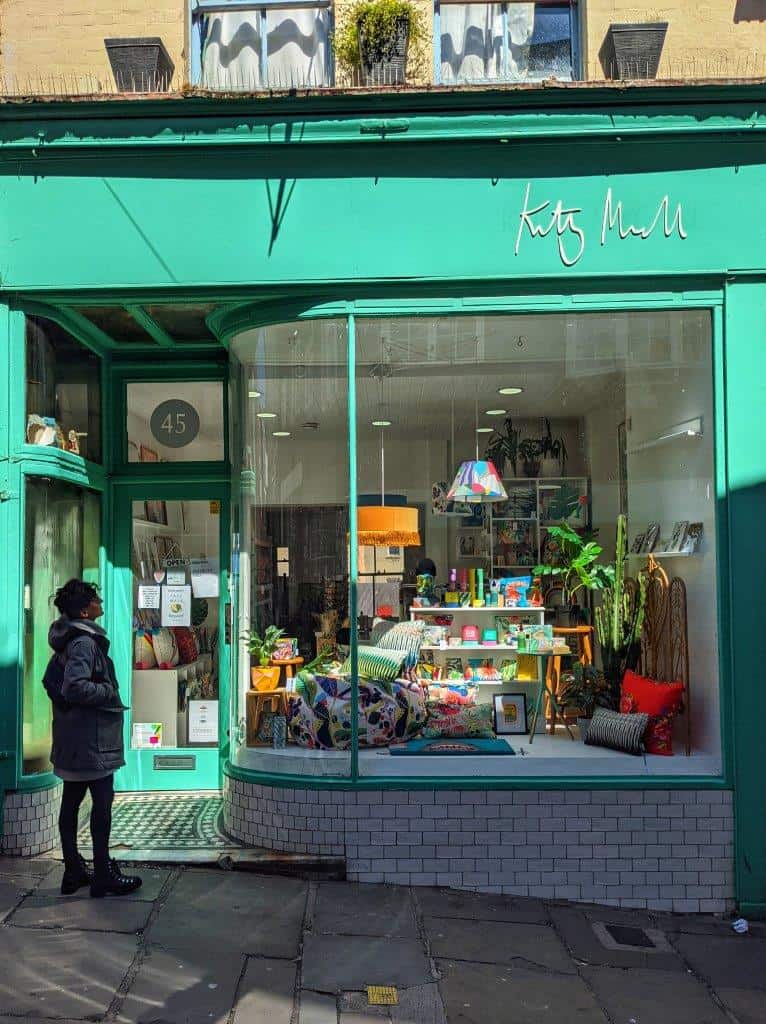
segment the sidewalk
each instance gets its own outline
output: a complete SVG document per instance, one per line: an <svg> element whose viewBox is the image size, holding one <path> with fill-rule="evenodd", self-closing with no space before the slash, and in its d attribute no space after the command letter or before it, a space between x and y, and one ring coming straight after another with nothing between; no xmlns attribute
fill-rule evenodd
<svg viewBox="0 0 766 1024"><path fill-rule="evenodd" d="M762 1024L766 1019L766 924L754 924L749 935L737 936L725 921L428 889L389 888L193 868L143 869L144 887L132 899L90 900L85 889L76 897L57 896L62 867L54 861L0 859L0 1022L49 1020L159 1024L361 1024L384 1021L396 1024L707 1024ZM399 1004L388 1007L368 1005L366 985L396 986Z"/></svg>

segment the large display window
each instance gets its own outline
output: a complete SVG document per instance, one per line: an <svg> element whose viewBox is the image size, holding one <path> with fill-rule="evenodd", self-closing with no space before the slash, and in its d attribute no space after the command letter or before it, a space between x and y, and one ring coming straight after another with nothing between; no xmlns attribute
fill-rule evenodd
<svg viewBox="0 0 766 1024"><path fill-rule="evenodd" d="M306 759L337 758L350 747L347 702L357 684L358 775L414 777L720 774L712 339L708 310L355 319L355 425L346 423L346 325L322 320L257 329L234 338L245 429L242 447L239 602L243 636L274 623L291 636L296 663L281 707L287 733L276 754L268 735L242 726L236 763L303 775ZM240 642L240 721L256 687L265 693L244 640ZM356 450L356 504L349 508L349 443ZM359 570L352 587L357 615L350 618L346 582ZM348 644L358 653L358 674L352 678ZM347 542L355 518L359 543L354 553Z"/></svg>

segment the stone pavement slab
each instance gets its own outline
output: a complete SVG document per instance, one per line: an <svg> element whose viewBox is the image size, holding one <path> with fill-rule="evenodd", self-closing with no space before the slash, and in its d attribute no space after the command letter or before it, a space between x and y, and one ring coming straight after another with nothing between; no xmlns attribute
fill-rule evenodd
<svg viewBox="0 0 766 1024"><path fill-rule="evenodd" d="M22 900L30 891L30 887L22 882L17 882L13 875L6 878L0 878L0 924L15 910Z"/></svg>
<svg viewBox="0 0 766 1024"><path fill-rule="evenodd" d="M325 882L319 888L314 915L313 930L321 933L417 938L417 926L409 888L369 884Z"/></svg>
<svg viewBox="0 0 766 1024"><path fill-rule="evenodd" d="M443 975L439 984L447 1020L451 1024L546 1024L609 1024L583 980L576 976L553 975L524 968L440 961L436 964ZM660 1017L652 1024L660 1024Z"/></svg>
<svg viewBox="0 0 766 1024"><path fill-rule="evenodd" d="M432 955L436 957L490 964L510 964L520 959L530 966L565 973L575 973L575 969L566 950L551 927L511 922L479 922L440 918L426 918L424 923Z"/></svg>
<svg viewBox="0 0 766 1024"><path fill-rule="evenodd" d="M543 902L535 899L521 899L510 896L464 892L446 889L423 888L415 890L415 898L424 916L444 918L455 918L482 921L503 921L536 924L547 924L549 919Z"/></svg>
<svg viewBox="0 0 766 1024"><path fill-rule="evenodd" d="M704 978L715 988L722 986L745 989L758 989L766 991L766 940L746 935L741 937L732 932L731 937L683 934L674 937L674 944L696 973Z"/></svg>
<svg viewBox="0 0 766 1024"><path fill-rule="evenodd" d="M334 996L322 995L308 991L302 991L298 1019L298 1024L337 1024L338 1018L338 1013L336 1000Z"/></svg>
<svg viewBox="0 0 766 1024"><path fill-rule="evenodd" d="M404 987L423 984L433 981L428 960L420 942L408 939L391 940L387 938L378 938L358 936L335 936L311 934L304 938L302 985L304 989L327 993L337 993L348 990L362 990L370 984Z"/></svg>
<svg viewBox="0 0 766 1024"><path fill-rule="evenodd" d="M0 977L0 1014L41 1016L79 1019L105 1014L135 955L138 940L131 936L86 932L43 930L5 927L0 930L0 963L4 964ZM13 964L12 974L7 968Z"/></svg>
<svg viewBox="0 0 766 1024"><path fill-rule="evenodd" d="M143 879L141 888L130 894L119 898L121 902L132 901L152 902L158 898L162 887L171 872L167 869L138 867L131 865L129 869L123 862L124 874L138 874ZM62 864L57 864L49 874L38 883L34 896L49 896L60 895L60 887L64 869ZM86 893L87 889L82 889L79 893Z"/></svg>
<svg viewBox="0 0 766 1024"><path fill-rule="evenodd" d="M203 934L206 947L212 950L284 958L297 956L306 901L307 883L301 880L208 870L189 870L184 873L173 888L151 931L151 941L167 948L196 950Z"/></svg>
<svg viewBox="0 0 766 1024"><path fill-rule="evenodd" d="M27 889L35 888L58 864L52 860L35 860L28 858L4 857L0 856L0 881L17 885Z"/></svg>
<svg viewBox="0 0 766 1024"><path fill-rule="evenodd" d="M716 994L729 1011L734 1014L739 1024L762 1024L766 1019L766 993L762 990L722 986L715 989Z"/></svg>
<svg viewBox="0 0 766 1024"><path fill-rule="evenodd" d="M680 974L676 971L659 971L636 968L627 970L610 967L586 967L581 970L600 1003L614 1021L625 1022L633 1020L637 1024L712 1024L730 1024L726 1015L715 1003L706 986L689 974Z"/></svg>
<svg viewBox="0 0 766 1024"><path fill-rule="evenodd" d="M249 958L239 989L233 1017L233 1024L255 1024L262 1021L271 1024L291 1024L295 996L297 965L292 961L261 958Z"/></svg>
<svg viewBox="0 0 766 1024"><path fill-rule="evenodd" d="M27 896L13 915L9 923L13 928L56 928L119 933L137 933L142 931L152 910L152 903L123 900L118 898L91 899L88 888L82 888L76 895L65 897L59 895Z"/></svg>
<svg viewBox="0 0 766 1024"><path fill-rule="evenodd" d="M117 1020L126 1024L157 1024L161 1022L178 1024L226 1024L235 999L237 984L244 966L244 957L233 956L210 948L200 940L195 953L171 951L153 946L149 947L125 998Z"/></svg>
<svg viewBox="0 0 766 1024"><path fill-rule="evenodd" d="M550 906L551 917L557 930L575 959L589 965L684 971L684 965L674 952L643 952L607 948L599 941L593 928L593 922L608 924L627 924L636 927L656 928L653 919L647 914L640 912L613 911L609 908L589 908L585 910L572 906Z"/></svg>

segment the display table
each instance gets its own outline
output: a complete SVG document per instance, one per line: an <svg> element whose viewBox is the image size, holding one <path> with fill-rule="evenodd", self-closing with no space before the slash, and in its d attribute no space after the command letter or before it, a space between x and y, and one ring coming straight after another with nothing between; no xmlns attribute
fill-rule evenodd
<svg viewBox="0 0 766 1024"><path fill-rule="evenodd" d="M277 667L284 668L285 682L285 687L287 691L292 691L291 681L294 677L294 671L295 667L304 665L304 657L297 656L289 659L270 659L270 665Z"/></svg>
<svg viewBox="0 0 766 1024"><path fill-rule="evenodd" d="M529 723L530 738L528 743L532 744L536 727L546 693L551 704L553 719L557 714L561 719L570 737L574 742L575 738L569 725L564 718L563 712L558 702L557 696L549 678L548 665L551 657L559 658L572 655L572 651L568 648L559 647L539 652L522 652L539 659L541 667L537 694Z"/></svg>
<svg viewBox="0 0 766 1024"><path fill-rule="evenodd" d="M261 745L257 738L264 709L270 705L270 710L287 716L288 709L287 704L287 690L283 686L275 689L260 691L250 689L246 694L246 746L251 747Z"/></svg>

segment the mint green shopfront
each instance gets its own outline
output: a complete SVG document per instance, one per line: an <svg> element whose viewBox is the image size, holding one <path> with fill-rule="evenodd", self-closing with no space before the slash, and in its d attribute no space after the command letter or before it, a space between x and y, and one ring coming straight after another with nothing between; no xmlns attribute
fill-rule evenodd
<svg viewBox="0 0 766 1024"><path fill-rule="evenodd" d="M662 909L762 913L766 907L766 857L759 716L763 557L756 538L766 493L766 457L757 419L766 399L766 87L738 86L447 92L4 104L0 118L2 359L2 589L0 763L4 851L35 855L55 845L56 780L48 761L49 717L39 684L53 590L73 574L99 581L125 702L127 764L116 777L121 791L223 789L227 830L246 844L345 857L349 879L458 887ZM444 584L450 569L515 576L544 556L548 525L575 513L560 504L571 494L610 552L618 513L627 513L631 544L657 524L654 552L688 593L689 705L676 723L674 757L633 757L582 745L559 723L509 739L513 757L399 756L380 731L357 665L375 619L421 619L407 595L419 557L431 557ZM297 638L293 653L308 664L326 631L345 625L350 646L349 701L317 726L305 691L303 717L284 747L270 745L282 699L256 700L246 637L274 623ZM463 521L445 514L436 493L510 416L525 437L547 420L566 451L552 468L525 475L515 456L501 472L511 507ZM357 509L381 501L417 509L420 545L357 544ZM430 633L420 653L433 681L447 636ZM510 688L534 702L537 682L515 665ZM684 553L674 541L692 524L703 541ZM480 703L509 690L498 682L484 691L474 675ZM459 671L482 671L466 657Z"/></svg>

